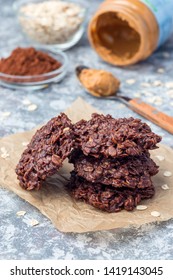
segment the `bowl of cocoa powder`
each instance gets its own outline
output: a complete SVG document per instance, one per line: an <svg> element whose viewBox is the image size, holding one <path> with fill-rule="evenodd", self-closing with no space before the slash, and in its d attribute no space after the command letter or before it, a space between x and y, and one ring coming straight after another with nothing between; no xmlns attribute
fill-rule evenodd
<svg viewBox="0 0 173 280"><path fill-rule="evenodd" d="M66 75L68 62L67 56L61 50L55 53L51 51L39 48L31 47L21 47L5 49L1 49L0 54L0 85L11 88L15 89L20 88L31 89L35 90L47 87L52 83L57 83L61 81L64 77Z"/></svg>

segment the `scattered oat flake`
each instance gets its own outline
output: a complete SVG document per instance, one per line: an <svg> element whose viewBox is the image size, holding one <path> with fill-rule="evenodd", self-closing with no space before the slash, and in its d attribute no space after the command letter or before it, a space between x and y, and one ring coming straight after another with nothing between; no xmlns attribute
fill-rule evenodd
<svg viewBox="0 0 173 280"><path fill-rule="evenodd" d="M165 69L164 68L160 68L156 70L158 71L157 72L161 74L165 72Z"/></svg>
<svg viewBox="0 0 173 280"><path fill-rule="evenodd" d="M145 123L149 126L151 126L151 123L147 121Z"/></svg>
<svg viewBox="0 0 173 280"><path fill-rule="evenodd" d="M164 58L169 58L170 56L171 55L167 52L163 52L162 54Z"/></svg>
<svg viewBox="0 0 173 280"><path fill-rule="evenodd" d="M5 147L2 147L0 148L1 152L1 158L6 159L8 156L9 158L9 153L7 151Z"/></svg>
<svg viewBox="0 0 173 280"><path fill-rule="evenodd" d="M32 102L28 99L25 99L22 101L23 105L30 105L31 103Z"/></svg>
<svg viewBox="0 0 173 280"><path fill-rule="evenodd" d="M35 226L39 224L39 222L37 220L33 219L30 221L30 225L32 226Z"/></svg>
<svg viewBox="0 0 173 280"><path fill-rule="evenodd" d="M141 94L139 93L135 93L134 96L137 97L141 97ZM123 105L124 105L124 104L123 103Z"/></svg>
<svg viewBox="0 0 173 280"><path fill-rule="evenodd" d="M130 79L126 80L126 83L130 85L131 85L135 84L136 80L134 79Z"/></svg>
<svg viewBox="0 0 173 280"><path fill-rule="evenodd" d="M2 117L9 117L11 114L11 112L6 111L1 113Z"/></svg>
<svg viewBox="0 0 173 280"><path fill-rule="evenodd" d="M36 104L32 104L28 106L28 111L35 111L37 109L37 105Z"/></svg>
<svg viewBox="0 0 173 280"><path fill-rule="evenodd" d="M158 101L163 101L163 99L159 96L155 96L155 100Z"/></svg>
<svg viewBox="0 0 173 280"><path fill-rule="evenodd" d="M127 107L123 104L121 104L117 106L119 107L117 108L122 108Z"/></svg>
<svg viewBox="0 0 173 280"><path fill-rule="evenodd" d="M168 177L172 176L172 172L168 171L166 171L162 174L166 177Z"/></svg>
<svg viewBox="0 0 173 280"><path fill-rule="evenodd" d="M173 88L173 82L166 82L165 85L167 88Z"/></svg>
<svg viewBox="0 0 173 280"><path fill-rule="evenodd" d="M148 100L147 101L151 103L154 103L155 101L155 97L150 97L146 99Z"/></svg>
<svg viewBox="0 0 173 280"><path fill-rule="evenodd" d="M136 209L142 211L147 209L148 207L145 205L137 205Z"/></svg>
<svg viewBox="0 0 173 280"><path fill-rule="evenodd" d="M153 93L145 91L144 90L142 94L148 97L154 96L153 95Z"/></svg>
<svg viewBox="0 0 173 280"><path fill-rule="evenodd" d="M26 211L19 211L15 214L18 216L24 216L26 213Z"/></svg>
<svg viewBox="0 0 173 280"><path fill-rule="evenodd" d="M152 211L151 214L153 217L160 217L161 214L157 211Z"/></svg>
<svg viewBox="0 0 173 280"><path fill-rule="evenodd" d="M167 90L167 95L170 95L168 96L173 97L173 89L172 89L168 91Z"/></svg>
<svg viewBox="0 0 173 280"><path fill-rule="evenodd" d="M1 154L1 158L5 159L9 157L9 154Z"/></svg>
<svg viewBox="0 0 173 280"><path fill-rule="evenodd" d="M164 156L160 155L156 155L156 158L160 161L162 161L166 158Z"/></svg>
<svg viewBox="0 0 173 280"><path fill-rule="evenodd" d="M160 187L164 190L168 190L169 188L170 187L166 184L165 184Z"/></svg>
<svg viewBox="0 0 173 280"><path fill-rule="evenodd" d="M7 151L5 147L1 147L0 149L2 153L6 153Z"/></svg>
<svg viewBox="0 0 173 280"><path fill-rule="evenodd" d="M67 131L71 128L67 127L63 129L63 132Z"/></svg>
<svg viewBox="0 0 173 280"><path fill-rule="evenodd" d="M146 87L150 87L150 84L145 82L144 82L140 84L142 85L140 86Z"/></svg>
<svg viewBox="0 0 173 280"><path fill-rule="evenodd" d="M158 100L156 100L155 103L155 105L159 105L158 106L163 104L163 102Z"/></svg>
<svg viewBox="0 0 173 280"><path fill-rule="evenodd" d="M163 83L159 80L157 80L153 82L153 86L161 86L162 84Z"/></svg>
<svg viewBox="0 0 173 280"><path fill-rule="evenodd" d="M147 98L148 102L153 103L157 105L161 105L163 103L163 99L161 97L157 96L151 96L153 97L149 97Z"/></svg>
<svg viewBox="0 0 173 280"><path fill-rule="evenodd" d="M24 146L26 146L30 143L28 142L22 142L23 147Z"/></svg>

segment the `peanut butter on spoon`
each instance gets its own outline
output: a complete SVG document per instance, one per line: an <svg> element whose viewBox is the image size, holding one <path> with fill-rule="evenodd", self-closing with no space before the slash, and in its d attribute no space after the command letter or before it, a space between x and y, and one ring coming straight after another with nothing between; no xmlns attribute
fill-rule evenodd
<svg viewBox="0 0 173 280"><path fill-rule="evenodd" d="M80 66L82 67L78 67L76 71L77 73L78 78L81 83L86 89L89 92L93 95L98 97L101 96L108 96L115 95L118 90L120 85L120 81L109 72L102 70L93 69Z"/></svg>

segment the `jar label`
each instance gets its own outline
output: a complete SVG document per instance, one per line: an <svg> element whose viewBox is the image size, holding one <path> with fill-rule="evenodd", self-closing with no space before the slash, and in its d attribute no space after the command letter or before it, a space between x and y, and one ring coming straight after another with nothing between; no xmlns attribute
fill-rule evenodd
<svg viewBox="0 0 173 280"><path fill-rule="evenodd" d="M142 2L147 5L155 16L159 26L159 34L158 47L162 45L168 38L171 34L173 30L173 0L139 0Z"/></svg>

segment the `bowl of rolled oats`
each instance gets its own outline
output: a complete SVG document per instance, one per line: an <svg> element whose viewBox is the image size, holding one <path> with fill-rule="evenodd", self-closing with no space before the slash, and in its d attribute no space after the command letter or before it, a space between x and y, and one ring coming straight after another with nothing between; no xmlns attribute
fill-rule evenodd
<svg viewBox="0 0 173 280"><path fill-rule="evenodd" d="M85 30L86 23L87 5L86 1L78 0L69 0L65 1L59 0L18 0L14 2L14 9L17 15L18 21L21 27L24 34L33 42L53 50L57 49L66 50L70 48L76 44L81 38Z"/></svg>

